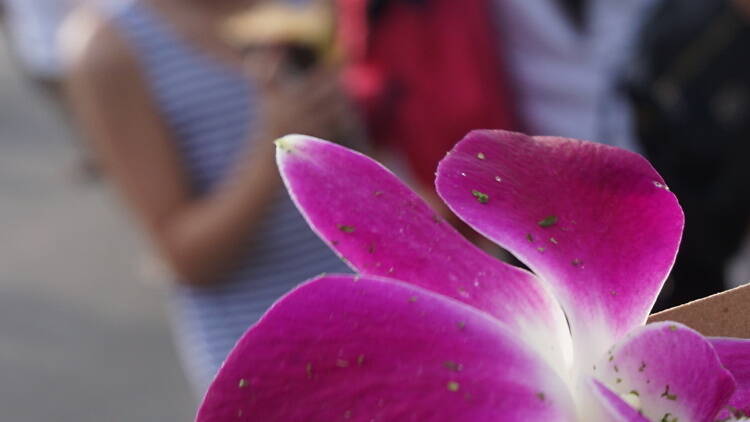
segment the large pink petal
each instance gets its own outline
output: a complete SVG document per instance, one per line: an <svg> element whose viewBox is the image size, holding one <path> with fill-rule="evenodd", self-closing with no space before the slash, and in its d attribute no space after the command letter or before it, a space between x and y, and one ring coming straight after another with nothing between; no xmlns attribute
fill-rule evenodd
<svg viewBox="0 0 750 422"><path fill-rule="evenodd" d="M595 377L619 395L634 394L638 397L643 415L653 421L706 422L712 421L727 403L735 389L735 383L730 373L722 365L710 342L695 331L679 323L662 322L648 325L633 332L617 345L598 363L593 371Z"/></svg>
<svg viewBox="0 0 750 422"><path fill-rule="evenodd" d="M724 338L709 338L717 353L722 364L733 376L737 384L737 388L729 403L729 408L720 415L720 420L731 415L738 416L750 417L750 340L746 339Z"/></svg>
<svg viewBox="0 0 750 422"><path fill-rule="evenodd" d="M643 324L674 261L683 227L683 215L675 197L665 186L663 180L645 159L631 152L599 144L563 138L533 137L511 132L482 130L469 133L439 165L437 183L438 192L454 212L476 230L508 249L544 280L550 283L569 318L575 344L595 356L634 327Z"/></svg>
<svg viewBox="0 0 750 422"><path fill-rule="evenodd" d="M590 420L595 420L599 422L650 422L645 418L633 407L622 399L622 398L596 379L589 379L586 387L588 387L592 397L592 401L589 408L581 411L587 411L595 416Z"/></svg>
<svg viewBox="0 0 750 422"><path fill-rule="evenodd" d="M421 288L392 280L332 274L303 285L282 299L238 343L217 375L199 411L197 421L276 421L281 422L350 421L575 421L575 411L566 385L536 354L493 319L471 307Z"/></svg>
<svg viewBox="0 0 750 422"><path fill-rule="evenodd" d="M493 316L537 348L550 363L555 363L562 372L572 357L570 334L559 304L540 281L528 272L505 264L481 251L440 218L413 192L381 165L367 157L332 143L305 136L292 135L279 139L277 159L281 173L291 196L313 229L359 273L389 277L408 282L463 302Z"/></svg>

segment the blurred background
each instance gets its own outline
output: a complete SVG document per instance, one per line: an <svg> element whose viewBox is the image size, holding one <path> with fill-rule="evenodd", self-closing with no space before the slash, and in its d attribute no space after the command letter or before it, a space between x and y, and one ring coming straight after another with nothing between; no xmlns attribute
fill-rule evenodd
<svg viewBox="0 0 750 422"><path fill-rule="evenodd" d="M53 105L24 80L4 45L0 52L0 264L0 404L4 419L18 421L101 421L112 420L155 421L192 421L195 400L179 365L168 326L161 288L147 283L138 265L144 243L106 187L78 173L78 158L68 126L62 122Z"/></svg>
<svg viewBox="0 0 750 422"><path fill-rule="evenodd" d="M162 296L163 288L149 283L138 263L145 245L108 188L81 171L79 151L75 148L75 137L54 104L28 80L5 42L0 47L0 251L0 401L4 420L25 421L57 420L62 421L189 421L194 417L195 400L180 367L174 347Z"/></svg>
<svg viewBox="0 0 750 422"><path fill-rule="evenodd" d="M0 407L5 421L191 421L200 395L236 339L278 297L308 276L344 268L307 229L280 187L273 163L271 139L293 132L314 134L369 153L398 172L467 237L503 259L512 259L461 224L438 201L430 185L437 162L456 141L472 128L499 128L593 140L641 152L653 162L687 210L687 231L678 264L657 307L673 306L750 281L750 251L745 234L750 223L750 179L745 171L750 145L750 2L743 0L702 1L698 0L468 0L294 0L2 0L0 59L0 374Z"/></svg>

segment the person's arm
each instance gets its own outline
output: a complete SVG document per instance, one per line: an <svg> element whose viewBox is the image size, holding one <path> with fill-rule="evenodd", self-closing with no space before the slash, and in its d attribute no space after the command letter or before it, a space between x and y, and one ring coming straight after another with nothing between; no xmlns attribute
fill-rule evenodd
<svg viewBox="0 0 750 422"><path fill-rule="evenodd" d="M318 125L325 123L327 116L316 116L313 110L320 109L327 96L319 85L301 84L292 91L270 93L273 98L265 112L264 132L254 132L252 154L241 158L222 185L205 197L197 198L191 194L187 177L174 143L126 46L110 29L102 28L75 62L68 83L70 98L84 129L89 136L105 171L120 189L168 263L184 282L195 285L212 284L231 268L279 184L272 140L296 128L300 131L315 132Z"/></svg>

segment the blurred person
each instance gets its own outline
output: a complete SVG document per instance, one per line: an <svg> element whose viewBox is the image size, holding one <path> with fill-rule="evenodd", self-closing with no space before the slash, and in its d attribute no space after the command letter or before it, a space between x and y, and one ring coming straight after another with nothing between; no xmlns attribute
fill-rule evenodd
<svg viewBox="0 0 750 422"><path fill-rule="evenodd" d="M481 128L517 129L515 106L505 75L503 57L496 50L496 35L493 23L488 17L492 11L490 3L484 0L469 0L458 2L451 0L338 0L342 44L348 62L346 76L347 86L357 100L365 115L370 135L381 150L390 150L403 157L411 172L411 178L425 197L434 196L434 175L438 163L457 141L472 129ZM433 205L442 204L434 197Z"/></svg>
<svg viewBox="0 0 750 422"><path fill-rule="evenodd" d="M491 19L492 5L484 0L338 0L340 39L346 61L345 81L348 90L356 100L379 158L401 175L436 211L453 225L466 237L491 253L507 258L495 245L480 236L451 213L434 191L434 177L438 163L453 146L472 129L483 128L518 129L514 102L505 73L503 58L497 49L495 28Z"/></svg>
<svg viewBox="0 0 750 422"><path fill-rule="evenodd" d="M60 38L65 28L67 19L76 6L92 0L0 0L5 8L3 17L5 34L15 63L26 78L50 105L50 109L57 114L69 130L70 117L63 93L63 83L66 73L65 63L60 47ZM75 145L78 155L74 171L75 177L83 176L84 180L94 179L98 172L85 145L79 143Z"/></svg>
<svg viewBox="0 0 750 422"><path fill-rule="evenodd" d="M656 0L494 0L499 45L503 48L516 97L523 130L536 135L563 136L599 142L637 151L639 147L635 140L632 119L626 96L620 82L627 61L630 57L639 25Z"/></svg>
<svg viewBox="0 0 750 422"><path fill-rule="evenodd" d="M675 268L672 273L673 291L659 306L676 306L726 289L725 268L729 260L740 248L750 222L750 178L747 173L750 150L750 40L750 1L746 0L665 0L644 26L628 81L633 102L638 118L638 135L646 154L680 200L686 215L685 233Z"/></svg>
<svg viewBox="0 0 750 422"><path fill-rule="evenodd" d="M650 0L360 0L339 0L343 42L349 60L347 74L348 86L364 111L370 134L379 146L391 149L404 156L421 194L471 240L482 239L452 216L434 194L433 181L437 163L451 147L469 131L478 128L495 128L524 131L536 135L565 136L602 142L637 151L626 98L617 83L638 22Z"/></svg>
<svg viewBox="0 0 750 422"><path fill-rule="evenodd" d="M337 257L311 232L281 186L274 157L273 139L294 132L327 137L348 105L342 99L334 71L320 64L291 75L284 63L285 52L272 48L259 49L246 60L222 35L223 23L233 14L257 3L252 0L133 0L82 10L77 18L88 23L89 30L73 55L69 85L71 100L108 176L113 180L163 256L176 275L171 294L178 345L198 395L203 392L236 340L261 316L274 301L302 280L323 272L349 272Z"/></svg>
<svg viewBox="0 0 750 422"><path fill-rule="evenodd" d="M353 91L367 112L369 127L378 142L404 151L418 179L429 186L437 162L453 143L469 130L478 127L522 130L537 135L565 136L593 140L637 151L626 96L619 83L639 22L655 0L471 0L460 2L445 0L339 0L353 86Z"/></svg>
<svg viewBox="0 0 750 422"><path fill-rule="evenodd" d="M24 73L36 81L54 91L58 91L64 74L63 61L58 48L57 36L63 22L67 15L80 0L0 0L3 10L5 29L12 51Z"/></svg>

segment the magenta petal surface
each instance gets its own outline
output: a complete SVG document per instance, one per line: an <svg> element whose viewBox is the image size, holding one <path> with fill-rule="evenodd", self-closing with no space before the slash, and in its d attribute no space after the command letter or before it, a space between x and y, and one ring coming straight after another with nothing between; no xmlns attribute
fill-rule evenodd
<svg viewBox="0 0 750 422"><path fill-rule="evenodd" d="M588 379L588 386L593 400L590 411L595 414L597 422L649 422L649 420L643 417L636 409L626 402L618 395L608 388L602 383L594 379Z"/></svg>
<svg viewBox="0 0 750 422"><path fill-rule="evenodd" d="M728 409L721 413L719 419L723 419L731 416L739 416L750 417L750 340L746 339L724 338L709 338L710 341L718 355L722 364L733 376L737 384L737 389L729 402Z"/></svg>
<svg viewBox="0 0 750 422"><path fill-rule="evenodd" d="M575 413L568 391L557 375L521 341L487 315L461 303L411 285L384 279L339 275L330 275L304 284L275 304L259 323L244 335L230 355L211 386L199 411L197 421L259 421L300 422L323 421L520 421L574 421Z"/></svg>
<svg viewBox="0 0 750 422"><path fill-rule="evenodd" d="M662 322L648 325L633 332L617 345L596 365L594 376L619 395L634 393L639 397L642 414L652 421L679 422L697 422L712 421L727 403L735 389L735 383L730 373L724 368L710 342L695 331L681 324L670 322Z"/></svg>
<svg viewBox="0 0 750 422"><path fill-rule="evenodd" d="M533 137L511 132L482 130L469 133L441 163L438 170L437 187L439 194L454 212L472 227L510 251L552 286L570 320L575 344L595 354L600 353L635 326L643 324L674 261L683 227L683 214L674 195L665 186L664 181L644 158L634 153L600 144L563 138Z"/></svg>
<svg viewBox="0 0 750 422"><path fill-rule="evenodd" d="M359 273L393 278L413 284L460 301L492 316L530 343L551 363L555 363L562 372L571 359L571 339L564 316L559 305L546 286L528 272L506 264L488 255L463 238L455 229L434 214L428 205L385 168L370 158L332 143L305 136L291 135L278 140L277 161L289 193L315 232L323 239Z"/></svg>

